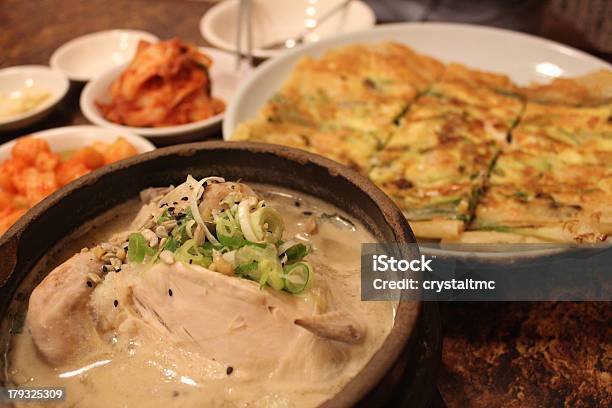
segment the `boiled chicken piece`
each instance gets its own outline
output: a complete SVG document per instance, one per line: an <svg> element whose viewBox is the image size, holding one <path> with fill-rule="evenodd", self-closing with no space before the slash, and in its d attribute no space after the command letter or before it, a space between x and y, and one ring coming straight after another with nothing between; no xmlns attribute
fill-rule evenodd
<svg viewBox="0 0 612 408"><path fill-rule="evenodd" d="M268 289L261 289L257 283L232 276L226 276L198 266L182 264L128 265L119 273L109 272L102 281L101 264L90 251L78 254L54 270L32 293L28 318L28 326L37 347L48 362L58 366L81 349L92 349L91 344L115 336L127 342L140 335L156 333L153 337L161 335L182 348L191 349L209 359L246 370L254 370L265 365L271 370L293 349L298 350L306 339L316 337L324 341L330 340L352 344L360 342L364 336L364 331L350 316L336 312L314 315L315 304L307 299Z"/></svg>
<svg viewBox="0 0 612 408"><path fill-rule="evenodd" d="M362 342L364 335L364 330L349 316L345 314L337 312L331 312L323 314L301 317L295 320L295 324L305 329L322 338L338 341L351 344L356 344Z"/></svg>
<svg viewBox="0 0 612 408"><path fill-rule="evenodd" d="M44 358L52 364L60 364L79 351L80 347L95 331L94 327L88 312L88 303L92 292L97 283L101 280L101 272L102 263L91 251L87 251L77 254L51 272L33 291L30 298L26 324L37 348Z"/></svg>
<svg viewBox="0 0 612 408"><path fill-rule="evenodd" d="M248 280L223 275L201 267L182 264L166 265L160 263L145 271L125 270L117 274L112 273L96 291L92 305L93 314L97 316L101 328L117 327L121 338L123 329L133 331L134 325L129 322L135 319L182 346L193 347L201 354L213 360L247 369L262 365L274 366L301 336L311 335L293 323L298 316L311 315L314 305L288 294L260 289L258 284ZM112 307L117 296L123 308L128 310L123 313Z"/></svg>
<svg viewBox="0 0 612 408"><path fill-rule="evenodd" d="M214 183L207 186L204 193L202 202L200 205L200 210L204 212L209 212L228 208L228 204L222 202L229 194L238 193L244 197L251 196L256 196L255 192L246 184L233 182L225 182L221 183Z"/></svg>

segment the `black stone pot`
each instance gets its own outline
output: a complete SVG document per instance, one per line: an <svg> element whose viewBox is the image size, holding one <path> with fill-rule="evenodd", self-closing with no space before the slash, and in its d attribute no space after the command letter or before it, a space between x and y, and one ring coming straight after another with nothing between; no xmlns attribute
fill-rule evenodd
<svg viewBox="0 0 612 408"><path fill-rule="evenodd" d="M68 185L43 201L31 210L0 239L0 316L4 316L17 288L39 259L56 243L82 225L105 211L134 197L144 188L181 183L189 173L198 178L211 175L219 175L231 180L269 184L313 195L342 209L364 224L379 242L415 243L415 239L408 224L400 211L387 196L365 178L337 163L319 156L280 146L251 143L204 142L161 149L114 164L92 173ZM438 310L436 303L401 302L398 307L394 326L384 343L361 372L336 395L322 405L326 407L373 406L397 406L428 407L434 389L441 345Z"/></svg>

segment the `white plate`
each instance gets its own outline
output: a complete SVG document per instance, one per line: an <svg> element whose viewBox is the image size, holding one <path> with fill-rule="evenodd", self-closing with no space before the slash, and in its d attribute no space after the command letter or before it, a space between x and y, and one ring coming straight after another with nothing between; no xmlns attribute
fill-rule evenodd
<svg viewBox="0 0 612 408"><path fill-rule="evenodd" d="M394 41L405 44L420 52L434 57L446 62L460 62L470 67L509 75L512 79L520 84L527 84L532 81L547 82L557 76L577 76L599 69L612 69L611 65L584 52L538 37L502 29L460 24L436 23L406 23L379 26L370 30L340 35L290 51L277 58L267 61L256 70L248 81L242 84L233 101L227 109L223 127L223 133L226 140L230 137L238 124L248 119L255 117L260 109L280 87L292 71L295 63L305 55L319 56L327 49L355 43L375 43L385 41Z"/></svg>
<svg viewBox="0 0 612 408"><path fill-rule="evenodd" d="M0 130L7 131L19 129L30 125L46 117L56 106L60 102L67 92L69 88L69 82L62 73L45 66L29 65L6 68L0 70L0 93L6 96L29 89L33 89L37 91L48 91L52 95L33 109L24 113L0 120Z"/></svg>
<svg viewBox="0 0 612 408"><path fill-rule="evenodd" d="M141 135L153 140L157 144L173 144L202 139L206 135L219 129L224 113L219 114L204 120L182 125L152 128L153 127L134 127L118 125L105 119L95 104L95 101L106 102L110 100L108 90L111 85L121 74L128 64L111 69L88 83L83 90L80 99L80 108L87 119L97 125L123 132L129 132ZM233 55L226 52L204 47L198 48L213 59L213 64L210 71L213 96L222 99L227 105L231 103L240 82L251 74L251 69L243 63L240 72L235 71L235 60Z"/></svg>
<svg viewBox="0 0 612 408"><path fill-rule="evenodd" d="M150 42L156 42L160 39L151 33L135 30L121 30L117 29L92 33L74 39L64 44L55 50L50 60L51 67L60 70L71 80L83 82L87 81L114 67L123 65L131 60L135 53L138 44L141 39Z"/></svg>
<svg viewBox="0 0 612 408"><path fill-rule="evenodd" d="M117 138L122 137L135 147L139 154L154 150L155 146L142 137L131 134L93 126L69 126L65 127L56 128L30 134L28 137L33 137L46 140L49 144L52 151L57 152L73 150L89 146L96 142L113 143ZM0 163L11 157L11 150L17 141L14 140L0 145Z"/></svg>
<svg viewBox="0 0 612 408"><path fill-rule="evenodd" d="M259 47L296 37L319 18L343 0L290 0L252 0L252 32L253 56L261 58L266 58L278 55L287 50L266 50ZM205 13L200 22L200 32L205 39L215 46L232 52L236 50L236 28L238 0L226 0L216 5ZM375 15L369 6L361 1L352 1L346 10L341 10L313 30L306 40L311 42L339 33L356 31L371 27L375 24ZM243 38L242 43L246 53L246 28L242 32Z"/></svg>
<svg viewBox="0 0 612 408"><path fill-rule="evenodd" d="M239 89L233 103L227 109L223 129L224 140L228 140L239 123L257 116L259 110L281 86L292 71L296 62L304 56L319 56L331 48L358 43L375 43L385 41L394 41L405 44L420 52L447 62L459 62L473 68L506 74L520 84L527 84L532 81L547 82L558 76L576 76L600 69L612 69L611 65L584 52L538 37L502 29L460 24L436 23L406 23L379 26L374 29L341 35L291 51L277 58L264 62ZM433 255L467 259L472 258L496 262L506 262L517 258L536 257L552 254L550 250L544 251L536 247L529 251L492 253L484 252L470 252L422 247L421 251Z"/></svg>

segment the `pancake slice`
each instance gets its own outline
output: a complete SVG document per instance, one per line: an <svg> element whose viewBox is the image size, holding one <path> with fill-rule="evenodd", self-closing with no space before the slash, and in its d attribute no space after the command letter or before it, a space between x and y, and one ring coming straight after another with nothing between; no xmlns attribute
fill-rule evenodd
<svg viewBox="0 0 612 408"><path fill-rule="evenodd" d="M522 150L535 155L544 154L555 154L561 161L577 164L583 163L598 164L612 163L612 103L591 107L576 107L572 106L544 104L536 102L528 102L520 123L512 132L513 145Z"/></svg>
<svg viewBox="0 0 612 408"><path fill-rule="evenodd" d="M516 87L507 77L473 70L452 63L446 69L440 80L415 102L401 120L400 125L387 144L377 155L370 176L375 183L391 196L405 213L417 237L432 239L456 239L472 218L480 194L486 182L490 168L502 148L507 145L510 130L517 122L524 105L522 99L515 94Z"/></svg>
<svg viewBox="0 0 612 408"><path fill-rule="evenodd" d="M476 208L475 219L470 228L510 233L538 238L550 242L599 242L606 239L607 234L612 233L612 213L608 204L612 198L612 166L587 163L575 163L564 161L562 157L552 154L533 154L519 150L510 150L503 153L498 159L489 179L488 186Z"/></svg>
<svg viewBox="0 0 612 408"><path fill-rule="evenodd" d="M373 155L379 148L380 143L376 137L368 133L346 129L332 130L321 130L313 127L303 126L287 123L273 123L254 120L240 125L237 129L232 140L243 140L284 145L301 149L330 158L343 164L365 175L371 166L371 159Z"/></svg>
<svg viewBox="0 0 612 408"><path fill-rule="evenodd" d="M450 238L460 233L464 227L464 223L469 221L479 193L486 179L489 168L499 149L495 142L474 142L478 135L469 134L469 128L460 117L450 115L446 117L437 117L411 122L402 123L389 142L375 157L374 164L369 176L381 189L391 196L406 215L416 235L421 238Z"/></svg>
<svg viewBox="0 0 612 408"><path fill-rule="evenodd" d="M374 134L381 142L385 142L388 135L384 130L405 112L411 102L428 89L435 80L442 74L443 65L434 59L417 53L402 45L390 42L377 44L365 45L353 45L331 50L318 59L307 57L299 61L290 77L279 91L262 110L261 117L268 120L314 126L324 130L351 129Z"/></svg>

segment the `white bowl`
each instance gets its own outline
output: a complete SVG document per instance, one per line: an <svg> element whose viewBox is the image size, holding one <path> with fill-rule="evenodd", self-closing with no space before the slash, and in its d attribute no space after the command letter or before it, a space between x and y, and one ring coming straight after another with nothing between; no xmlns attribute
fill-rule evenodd
<svg viewBox="0 0 612 408"><path fill-rule="evenodd" d="M33 109L17 115L0 120L0 130L7 131L19 129L30 125L46 117L56 106L60 102L67 92L69 88L69 82L62 73L45 66L31 65L26 65L7 68L0 70L0 94L9 95L28 89L34 89L40 91L47 91L51 93L49 97L39 105Z"/></svg>
<svg viewBox="0 0 612 408"><path fill-rule="evenodd" d="M343 0L294 0L290 1L280 0L252 0L252 32L253 56L261 58L269 58L286 51L286 49L272 50L259 48L261 47L296 37L327 11L339 4ZM239 0L227 0L217 4L205 13L200 22L200 31L204 38L216 47L230 51L236 51L236 27L238 4ZM372 27L376 20L374 13L368 5L361 1L353 0L345 10L339 11L312 31L312 35L305 40L312 42L339 33L344 33ZM243 30L243 52L246 52L246 29Z"/></svg>
<svg viewBox="0 0 612 408"><path fill-rule="evenodd" d="M578 76L599 69L612 69L611 65L586 53L555 42L526 34L502 29L471 25L443 23L404 23L400 24L382 25L369 30L341 35L293 50L277 58L267 61L258 67L249 80L242 84L233 101L226 111L222 134L227 141L238 124L256 116L263 105L274 95L291 73L295 64L304 56L319 56L329 49L355 43L376 43L386 41L394 41L405 44L420 52L437 58L444 62L460 62L472 68L507 74L517 83L525 85L533 81L547 82L558 76Z"/></svg>
<svg viewBox="0 0 612 408"><path fill-rule="evenodd" d="M46 140L49 144L52 151L55 152L68 151L90 146L95 142L113 143L117 138L122 137L135 147L139 154L154 150L155 146L147 140L139 136L127 133L118 132L110 129L101 128L96 126L67 126L33 133L27 136ZM11 150L15 144L16 140L11 141L0 145L0 163L5 160L11 157Z"/></svg>
<svg viewBox="0 0 612 408"><path fill-rule="evenodd" d="M143 31L133 30L121 30L117 29L92 33L71 40L56 49L51 58L50 63L51 67L60 70L71 80L81 82L87 81L114 67L123 65L131 60L135 53L138 44L141 39L150 42L156 42L160 40L154 35Z"/></svg>
<svg viewBox="0 0 612 408"><path fill-rule="evenodd" d="M113 82L117 79L128 64L111 69L88 83L81 94L80 101L80 107L85 117L94 124L123 132L130 132L144 136L152 140L158 145L176 144L191 141L200 140L211 133L219 131L224 113L219 114L204 120L181 125L162 127L133 127L120 125L107 120L103 116L94 101L105 102L110 101L109 88ZM199 47L201 51L213 59L213 65L209 71L211 79L213 96L219 98L229 105L232 100L240 82L248 76L252 70L243 63L240 71L235 71L235 60L233 55L219 50L203 47Z"/></svg>

